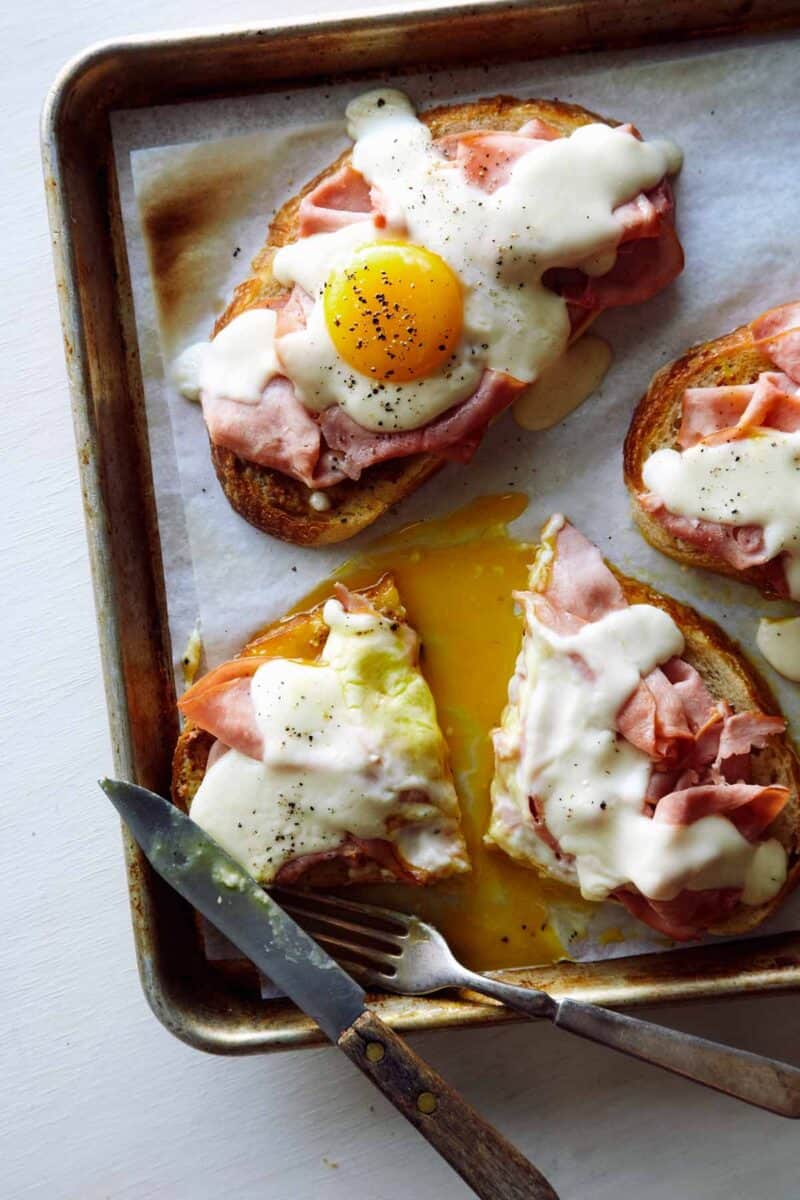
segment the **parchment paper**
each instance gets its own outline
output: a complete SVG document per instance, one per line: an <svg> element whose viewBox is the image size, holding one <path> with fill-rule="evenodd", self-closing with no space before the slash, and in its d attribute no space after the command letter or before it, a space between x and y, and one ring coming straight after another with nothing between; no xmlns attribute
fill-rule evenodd
<svg viewBox="0 0 800 1200"><path fill-rule="evenodd" d="M741 641L775 688L796 735L800 734L800 690L776 675L757 654L754 639L758 616L788 614L792 606L766 602L749 588L683 568L650 550L631 523L621 472L621 446L633 408L655 370L694 343L716 337L771 306L797 296L800 249L798 140L800 96L797 80L800 39L783 37L495 66L429 75L392 76L251 97L113 114L113 130L144 377L175 664L191 630L199 620L209 667L236 651L255 628L280 614L320 579L379 535L426 516L440 515L479 495L519 489L531 502L512 530L530 541L552 511L563 511L617 565L710 615ZM305 550L279 543L249 526L231 510L215 479L199 407L184 400L169 384L166 367L184 346L206 337L236 283L244 278L275 209L347 145L342 114L350 97L386 82L406 90L420 107L505 92L521 96L559 97L634 124L648 137L667 135L682 145L686 161L677 186L677 223L686 253L686 270L676 283L647 304L603 315L594 328L614 347L615 361L601 388L583 407L547 433L525 433L507 415L491 429L471 466L450 466L377 526L337 548ZM598 957L664 947L663 939L645 934L614 905L605 905L587 927L571 913L554 915L574 957ZM798 897L769 924L770 931L795 927L800 913ZM603 929L623 928L625 941L604 944Z"/></svg>

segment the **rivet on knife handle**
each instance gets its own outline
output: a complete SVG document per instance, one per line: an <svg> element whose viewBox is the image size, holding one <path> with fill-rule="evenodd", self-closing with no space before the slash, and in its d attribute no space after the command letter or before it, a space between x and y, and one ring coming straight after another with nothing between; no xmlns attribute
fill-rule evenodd
<svg viewBox="0 0 800 1200"><path fill-rule="evenodd" d="M366 1010L352 1026L341 1035L337 1044L362 1071L450 1164L482 1200L558 1200L557 1194L541 1173L510 1143L481 1116L372 1012Z"/></svg>

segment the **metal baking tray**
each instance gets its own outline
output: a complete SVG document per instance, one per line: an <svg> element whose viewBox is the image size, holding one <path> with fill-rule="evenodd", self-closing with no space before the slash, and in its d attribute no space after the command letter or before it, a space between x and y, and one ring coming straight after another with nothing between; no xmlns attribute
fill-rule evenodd
<svg viewBox="0 0 800 1200"><path fill-rule="evenodd" d="M284 83L422 67L439 68L492 59L541 58L571 52L636 46L720 34L765 32L800 27L798 0L586 0L489 2L412 11L362 12L342 17L130 39L96 45L64 68L48 95L41 124L44 170L116 773L165 794L169 786L171 752L178 734L164 583L132 302L112 151L110 112L120 109L263 91ZM247 1053L320 1042L323 1035L290 1001L261 1001L255 975L242 967L211 965L203 954L191 909L153 873L128 835L124 837L136 947L144 992L157 1017L177 1036L196 1047L219 1053ZM564 996L617 1006L795 988L800 984L800 931L745 941L593 963L567 963L505 972L504 976ZM464 995L446 994L431 998L375 997L371 1001L384 1020L401 1031L484 1024L515 1019L508 1011Z"/></svg>

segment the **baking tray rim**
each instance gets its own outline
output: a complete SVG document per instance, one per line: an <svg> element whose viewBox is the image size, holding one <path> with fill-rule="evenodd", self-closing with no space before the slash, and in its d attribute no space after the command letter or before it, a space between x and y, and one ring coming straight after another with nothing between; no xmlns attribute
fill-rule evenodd
<svg viewBox="0 0 800 1200"><path fill-rule="evenodd" d="M45 100L41 126L43 165L91 563L115 769L123 777L136 778L129 701L126 693L114 577L109 571L111 540L98 445L82 290L70 228L71 212L64 175L73 168L63 162L62 126L70 103L82 87L97 101L97 118L106 124L111 111L129 106L119 94L103 99L103 74L126 58L129 64L159 48L185 52L237 46L242 40L301 39L309 32L339 35L369 27L372 32L470 16L488 23L510 13L541 17L546 7L575 11L583 6L573 0L552 7L533 0L491 0L477 4L452 4L411 9L359 9L338 17L280 19L258 27L246 24L102 41L68 61L58 74ZM505 972L505 976L546 987L552 975L553 992L619 1006L792 989L800 985L800 932L745 942L698 948L597 964L565 964ZM272 1020L237 1027L219 1021L219 1013L201 1013L185 996L179 1002L169 990L151 951L152 894L155 879L126 831L124 837L138 964L143 988L153 1011L168 1029L187 1043L210 1052L244 1053L324 1042L316 1026L286 1003L270 1007ZM381 997L377 1003L384 1018L403 1031L499 1023L519 1018L491 1004L458 998L437 999ZM635 979L624 972L654 965L654 976ZM768 24L800 24L800 11L788 14ZM666 958L675 970L658 978ZM688 36L683 28L673 31L673 38ZM705 26L694 35L721 31ZM581 47L561 46L559 54ZM726 24L723 32L735 32L735 25Z"/></svg>

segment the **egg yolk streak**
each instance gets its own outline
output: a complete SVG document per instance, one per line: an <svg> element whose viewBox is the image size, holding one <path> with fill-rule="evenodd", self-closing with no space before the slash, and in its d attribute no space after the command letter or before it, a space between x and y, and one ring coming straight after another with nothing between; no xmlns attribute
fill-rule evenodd
<svg viewBox="0 0 800 1200"><path fill-rule="evenodd" d="M473 969L484 970L552 962L563 955L562 946L548 919L550 906L576 907L575 890L553 880L548 880L483 843L490 810L489 791L494 763L490 731L498 724L520 644L521 623L514 610L513 590L526 587L533 547L511 536L507 527L527 506L523 495L482 497L446 517L420 522L377 541L365 553L343 564L333 577L354 588L374 585L386 571L392 574L411 622L422 641L421 668L435 697L440 724L448 742L472 866L471 873L424 887L385 884L347 888L352 898L416 913L440 929L458 957ZM305 658L310 649L291 641L308 626L295 626L290 619L272 627L273 653ZM299 614L330 596L333 579L324 580L292 609Z"/></svg>
<svg viewBox="0 0 800 1200"><path fill-rule="evenodd" d="M323 304L327 329L338 354L353 369L376 380L400 383L423 379L438 371L446 363L462 336L463 304L460 282L444 259L422 247L402 242L378 242L360 248L343 266L333 271L325 283Z"/></svg>

